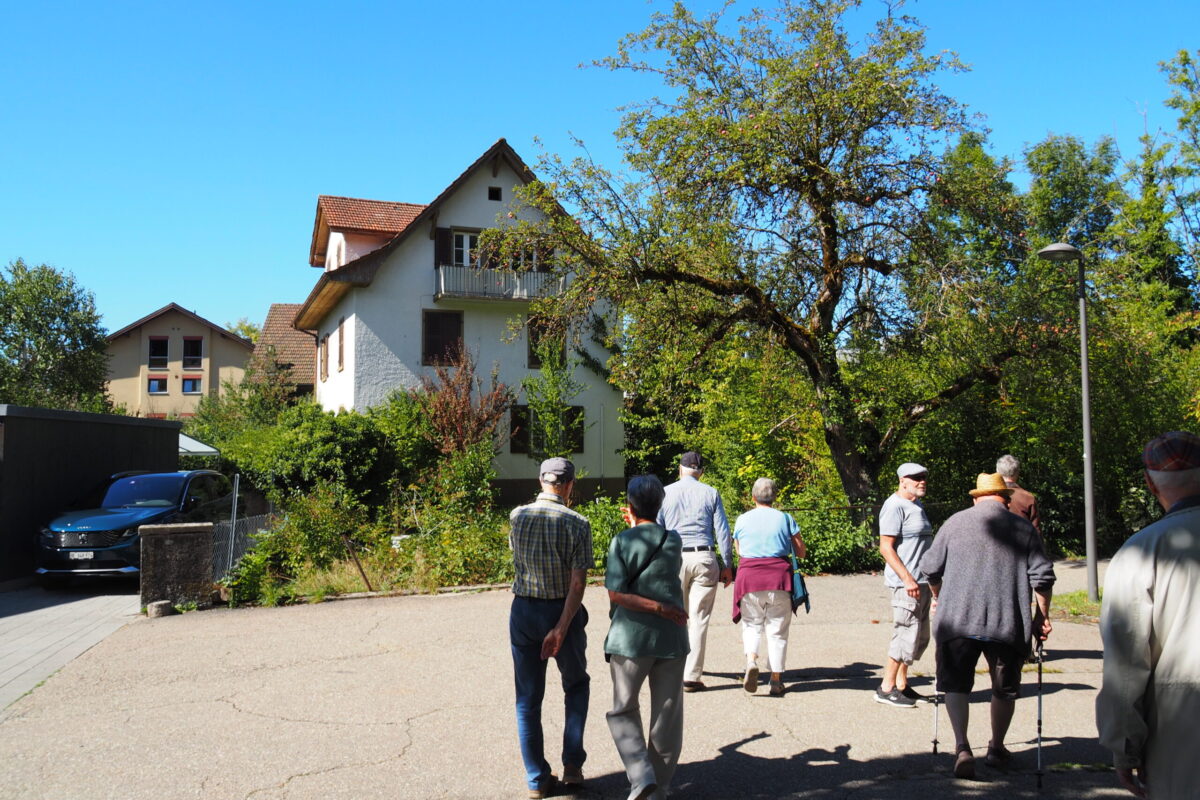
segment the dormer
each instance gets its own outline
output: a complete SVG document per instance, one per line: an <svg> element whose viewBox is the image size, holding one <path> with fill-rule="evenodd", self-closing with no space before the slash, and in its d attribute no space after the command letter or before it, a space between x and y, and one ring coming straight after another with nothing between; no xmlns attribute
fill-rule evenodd
<svg viewBox="0 0 1200 800"><path fill-rule="evenodd" d="M309 265L332 271L385 245L408 226L427 206L417 204L322 195L318 199L309 259Z"/></svg>

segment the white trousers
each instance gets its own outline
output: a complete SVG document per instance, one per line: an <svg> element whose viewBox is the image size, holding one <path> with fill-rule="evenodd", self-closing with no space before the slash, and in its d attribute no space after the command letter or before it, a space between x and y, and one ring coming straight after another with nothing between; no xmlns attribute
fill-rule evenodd
<svg viewBox="0 0 1200 800"><path fill-rule="evenodd" d="M778 590L745 593L740 600L744 649L748 659L758 654L764 629L767 637L767 649L770 672L783 673L785 666L791 611L791 597L789 592Z"/></svg>
<svg viewBox="0 0 1200 800"><path fill-rule="evenodd" d="M663 659L652 657L630 658L613 654L609 662L614 694L612 710L605 716L631 786L629 798L637 798L650 783L658 788L651 796L657 800L665 798L679 760L683 734L683 699L682 692L683 658ZM648 680L650 693L650 731L648 740L644 732L639 703L641 685Z"/></svg>
<svg viewBox="0 0 1200 800"><path fill-rule="evenodd" d="M683 680L690 682L702 680L707 632L712 611L716 597L719 578L718 556L713 551L683 552L680 578L685 606L689 616L687 624L690 649L686 662Z"/></svg>

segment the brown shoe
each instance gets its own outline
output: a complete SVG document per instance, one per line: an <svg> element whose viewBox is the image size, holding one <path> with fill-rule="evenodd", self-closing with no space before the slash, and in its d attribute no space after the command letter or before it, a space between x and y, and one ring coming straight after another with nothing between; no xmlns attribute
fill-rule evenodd
<svg viewBox="0 0 1200 800"><path fill-rule="evenodd" d="M755 693L758 687L759 669L757 665L751 665L747 667L744 677L743 686L746 692Z"/></svg>
<svg viewBox="0 0 1200 800"><path fill-rule="evenodd" d="M557 777L551 774L542 784L538 789L529 789L528 796L529 800L542 800L556 795L560 787Z"/></svg>
<svg viewBox="0 0 1200 800"><path fill-rule="evenodd" d="M956 778L967 779L972 779L976 777L975 760L969 746L962 746L957 750L953 773Z"/></svg>
<svg viewBox="0 0 1200 800"><path fill-rule="evenodd" d="M1006 769L1010 767L1012 762L1013 754L1002 745L994 745L989 742L985 762L989 766L998 769Z"/></svg>
<svg viewBox="0 0 1200 800"><path fill-rule="evenodd" d="M785 688L782 680L770 680L770 688L769 692L770 696L774 696L778 697L783 695L785 692Z"/></svg>
<svg viewBox="0 0 1200 800"><path fill-rule="evenodd" d="M705 684L701 681L683 681L683 691L691 693L692 692L704 691L706 688Z"/></svg>

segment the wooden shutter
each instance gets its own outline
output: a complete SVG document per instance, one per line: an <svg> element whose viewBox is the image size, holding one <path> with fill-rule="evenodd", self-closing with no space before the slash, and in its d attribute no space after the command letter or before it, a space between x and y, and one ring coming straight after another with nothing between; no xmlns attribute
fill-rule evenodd
<svg viewBox="0 0 1200 800"><path fill-rule="evenodd" d="M422 364L435 365L447 364L462 347L463 315L461 311L437 311L425 310L423 316Z"/></svg>
<svg viewBox="0 0 1200 800"><path fill-rule="evenodd" d="M452 230L448 228L436 228L434 238L434 268L444 265L452 264L453 242Z"/></svg>

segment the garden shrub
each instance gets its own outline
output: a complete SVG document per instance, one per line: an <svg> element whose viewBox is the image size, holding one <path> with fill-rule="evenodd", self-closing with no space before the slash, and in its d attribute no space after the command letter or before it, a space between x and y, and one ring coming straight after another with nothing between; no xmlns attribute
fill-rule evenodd
<svg viewBox="0 0 1200 800"><path fill-rule="evenodd" d="M608 550L612 539L628 527L621 512L622 501L601 495L592 500L577 507L576 510L588 518L591 525L594 569L602 574L605 570Z"/></svg>
<svg viewBox="0 0 1200 800"><path fill-rule="evenodd" d="M396 585L429 592L440 586L455 586L506 583L513 579L512 560L508 543L508 523L504 514L492 513L471 518L435 512L431 516L437 518L422 521L432 527L430 531L410 536L401 540L393 558Z"/></svg>
<svg viewBox="0 0 1200 800"><path fill-rule="evenodd" d="M882 568L883 564L869 523L855 526L846 511L823 508L828 502L823 497L803 493L796 498L795 505L804 510L790 511L798 524L807 549L807 556L800 565L805 574L830 573L844 574Z"/></svg>
<svg viewBox="0 0 1200 800"><path fill-rule="evenodd" d="M309 493L322 483L341 487L345 495L374 506L385 505L396 471L395 457L386 436L369 416L351 412L336 414L324 411L312 402L291 407L281 413L276 426L246 430L226 445L226 456L241 468L254 485L265 491L274 502L285 505L289 499Z"/></svg>

